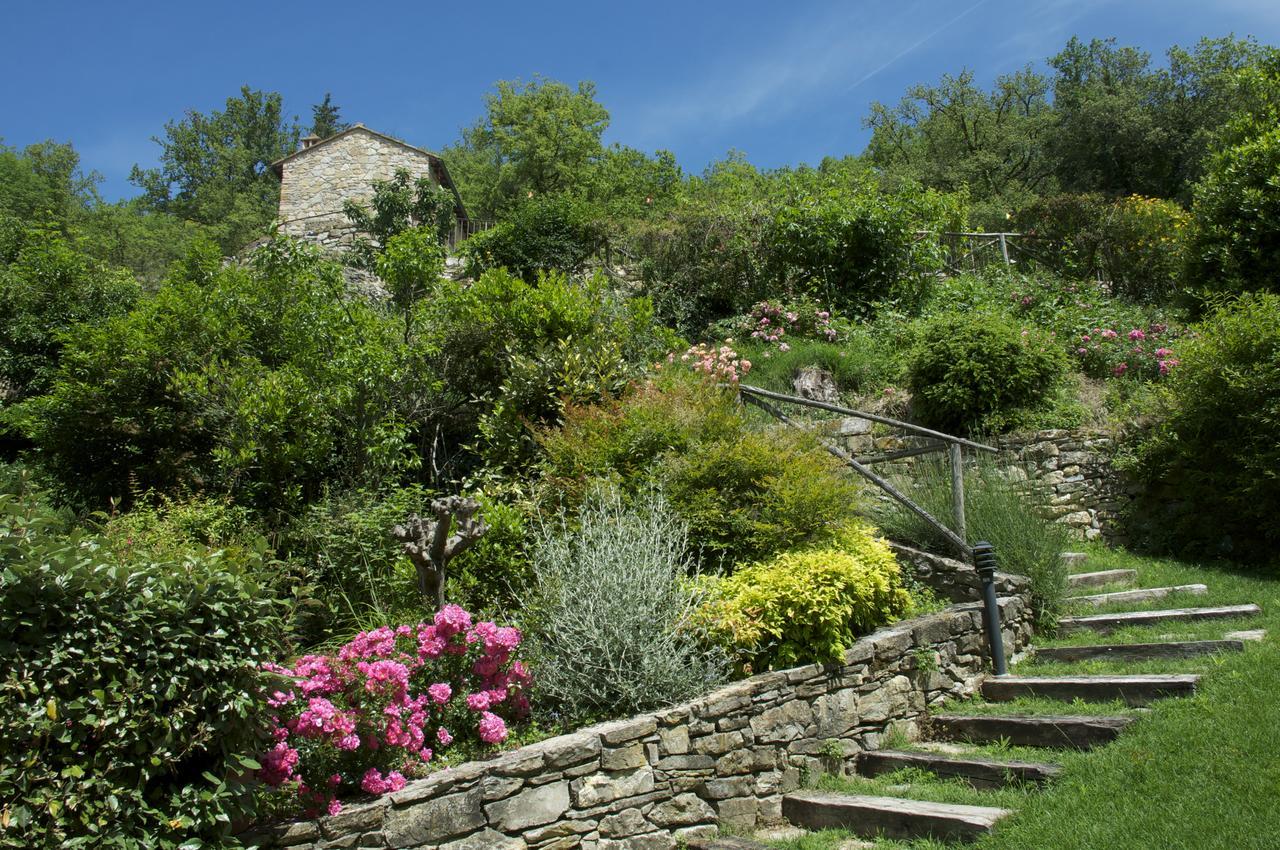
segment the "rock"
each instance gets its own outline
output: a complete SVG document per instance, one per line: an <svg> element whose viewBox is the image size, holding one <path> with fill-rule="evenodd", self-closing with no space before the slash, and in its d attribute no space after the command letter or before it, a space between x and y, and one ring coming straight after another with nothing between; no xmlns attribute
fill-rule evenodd
<svg viewBox="0 0 1280 850"><path fill-rule="evenodd" d="M797 395L803 398L833 404L838 404L840 400L839 389L832 374L828 371L819 367L810 365L802 368L793 380L793 387Z"/></svg>
<svg viewBox="0 0 1280 850"><path fill-rule="evenodd" d="M486 829L481 832L440 846L439 850L526 850L527 844L523 839L509 837L490 829Z"/></svg>
<svg viewBox="0 0 1280 850"><path fill-rule="evenodd" d="M586 808L611 802L615 800L650 792L654 787L654 777L652 768L645 767L631 772L611 773L597 773L574 781L571 786L577 807Z"/></svg>
<svg viewBox="0 0 1280 850"><path fill-rule="evenodd" d="M694 794L686 793L678 796L667 802L659 804L649 813L649 819L656 825L663 828L669 828L692 825L714 820L715 813L707 803Z"/></svg>
<svg viewBox="0 0 1280 850"><path fill-rule="evenodd" d="M491 823L503 832L517 832L524 829L553 822L570 808L569 782L561 781L524 790L515 796L487 805L486 812Z"/></svg>
<svg viewBox="0 0 1280 850"><path fill-rule="evenodd" d="M485 818L482 809L482 792L478 787L467 792L452 794L439 798L422 800L404 808L393 809L387 813L384 830L389 846L408 847L442 842L475 830L485 825Z"/></svg>
<svg viewBox="0 0 1280 850"><path fill-rule="evenodd" d="M644 744L637 743L624 747L604 750L600 755L600 766L606 770L634 770L639 767L643 767L650 762L645 757Z"/></svg>

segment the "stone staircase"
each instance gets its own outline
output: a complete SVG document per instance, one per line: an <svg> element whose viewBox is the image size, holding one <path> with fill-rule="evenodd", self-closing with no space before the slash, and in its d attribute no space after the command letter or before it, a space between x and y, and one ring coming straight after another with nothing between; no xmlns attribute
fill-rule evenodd
<svg viewBox="0 0 1280 850"><path fill-rule="evenodd" d="M860 753L853 767L861 777L907 777L906 784L888 787L901 797L800 790L784 796L782 811L790 826L750 838L726 837L690 841L689 850L768 850L772 845L762 841L838 827L864 839L931 839L947 842L969 842L996 828L1013 811L999 806L963 805L912 799L910 778L922 772L941 779L960 780L981 793L1016 785L1036 787L1052 782L1062 771L1049 757L1044 761L993 757L976 751L982 745L997 745L996 755L1008 747L1087 750L1113 742L1153 701L1192 695L1200 682L1199 673L1162 674L1050 675L1010 675L985 679L980 690L984 703L968 713L943 713L929 719L928 739L903 749L886 749ZM1053 646L1035 650L1033 664L1074 664L1100 661L1130 663L1192 660L1219 653L1243 651L1247 642L1262 639L1262 631L1225 633L1220 639L1176 640ZM1105 592L1068 598L1073 609L1143 603L1209 593L1203 584L1138 589L1136 570L1083 571L1086 555L1066 552L1070 587L1105 588ZM1091 631L1103 636L1128 627L1160 625L1168 627L1250 617L1261 612L1256 604L1110 612L1067 617L1060 620L1060 635ZM1129 708L1113 711L1098 705L1102 713L1056 714L1002 709L1012 700L1051 700L1085 708L1081 703L1120 703ZM874 846L849 840L831 847Z"/></svg>

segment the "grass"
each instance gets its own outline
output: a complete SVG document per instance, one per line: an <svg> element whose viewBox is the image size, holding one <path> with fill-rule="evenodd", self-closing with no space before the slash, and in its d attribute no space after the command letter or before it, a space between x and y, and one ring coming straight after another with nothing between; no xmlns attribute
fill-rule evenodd
<svg viewBox="0 0 1280 850"><path fill-rule="evenodd" d="M1022 664L1015 673L1161 672L1201 671L1205 676L1195 697L1158 701L1112 745L1084 753L995 746L975 747L973 752L999 757L1058 762L1065 768L1062 778L1039 792L975 792L930 780L911 792L933 799L1009 806L1017 812L974 846L980 850L1147 850L1262 850L1280 845L1280 686L1280 581L1218 565L1199 565L1168 559L1150 559L1091 546L1087 570L1137 567L1141 587L1204 582L1210 594L1192 599L1195 606L1259 603L1263 615L1248 619L1130 629L1110 635L1074 634L1040 643L1051 645L1221 638L1229 630L1264 628L1269 634L1262 643L1246 643L1245 651L1184 662L1080 665ZM781 850L834 850L853 835L836 830L772 844ZM985 711L1027 710L1056 713L1119 708L1030 699L991 707ZM946 846L932 841L904 842L877 841L875 847L933 850ZM1171 599L1129 608L1172 608ZM962 703L948 710L973 710L975 706ZM878 786L856 783L866 794ZM905 796L897 787L887 793Z"/></svg>

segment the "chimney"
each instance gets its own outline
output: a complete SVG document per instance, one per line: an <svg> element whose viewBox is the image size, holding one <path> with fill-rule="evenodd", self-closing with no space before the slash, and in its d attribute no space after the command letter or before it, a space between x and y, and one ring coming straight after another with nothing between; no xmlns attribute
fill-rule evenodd
<svg viewBox="0 0 1280 850"><path fill-rule="evenodd" d="M301 145L300 150L304 150L309 148L322 140L316 134L309 134L301 139Z"/></svg>

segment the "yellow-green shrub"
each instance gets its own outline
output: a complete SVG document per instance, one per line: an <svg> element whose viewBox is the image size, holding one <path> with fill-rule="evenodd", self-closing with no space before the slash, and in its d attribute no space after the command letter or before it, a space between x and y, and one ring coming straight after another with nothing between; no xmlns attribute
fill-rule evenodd
<svg viewBox="0 0 1280 850"><path fill-rule="evenodd" d="M900 568L886 543L875 536L872 527L861 523L846 524L829 546L782 554L768 561L754 563L727 577L705 576L698 580L709 597L699 610L700 625L717 641L735 654L743 671L749 673L807 663L837 661L858 636L910 613L913 600L903 585Z"/></svg>

